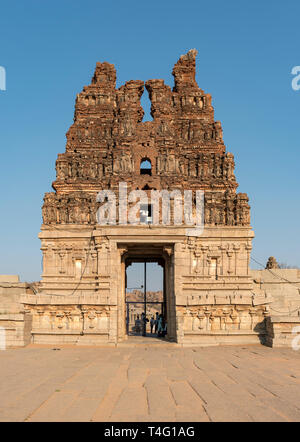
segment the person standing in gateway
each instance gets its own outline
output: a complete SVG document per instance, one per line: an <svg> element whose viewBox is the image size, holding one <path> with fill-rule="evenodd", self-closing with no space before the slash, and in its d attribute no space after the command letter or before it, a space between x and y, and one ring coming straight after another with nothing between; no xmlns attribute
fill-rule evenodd
<svg viewBox="0 0 300 442"><path fill-rule="evenodd" d="M144 312L141 315L141 320L143 329L142 330L142 335L145 336L146 336L146 332L147 322L149 322L149 320L146 316Z"/></svg>
<svg viewBox="0 0 300 442"><path fill-rule="evenodd" d="M157 334L158 328L158 323L159 317L158 312L156 312L155 323L155 334Z"/></svg>
<svg viewBox="0 0 300 442"><path fill-rule="evenodd" d="M151 335L153 333L153 329L155 325L155 320L153 315L150 320Z"/></svg>

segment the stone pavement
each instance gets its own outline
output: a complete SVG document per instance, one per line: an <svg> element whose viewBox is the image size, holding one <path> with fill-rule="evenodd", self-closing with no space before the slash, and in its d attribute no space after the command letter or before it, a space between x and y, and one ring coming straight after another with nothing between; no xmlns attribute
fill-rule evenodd
<svg viewBox="0 0 300 442"><path fill-rule="evenodd" d="M125 345L114 348L82 347L60 347L56 350L52 347L30 346L25 348L0 351L0 421L147 421L179 421L183 422L234 421L300 421L300 353L289 349L273 349L262 346L180 348L171 344L158 342L147 345L142 339L131 346Z"/></svg>

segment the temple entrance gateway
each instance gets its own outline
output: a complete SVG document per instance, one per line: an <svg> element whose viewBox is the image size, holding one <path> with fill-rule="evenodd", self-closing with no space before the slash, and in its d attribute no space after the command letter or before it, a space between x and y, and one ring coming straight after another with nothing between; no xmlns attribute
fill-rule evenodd
<svg viewBox="0 0 300 442"><path fill-rule="evenodd" d="M173 245L149 242L146 243L135 242L124 245L118 245L121 252L121 266L123 275L120 280L124 290L119 291L118 306L118 340L121 341L131 336L138 336L155 337L155 329L151 332L150 320L152 316L156 317L156 313L162 314L167 323L167 334L166 338L170 340L176 340L176 311L174 291L174 280ZM144 329L141 317L144 312L149 321Z"/></svg>
<svg viewBox="0 0 300 442"><path fill-rule="evenodd" d="M174 87L170 88L160 79L129 81L116 90L116 68L107 62L97 63L91 83L76 98L74 122L67 133L66 151L58 155L56 166L57 178L52 184L54 191L45 193L43 208L43 222L40 235L43 257L43 273L38 296L27 296L23 306L32 316L32 341L36 343L117 344L127 339L131 332L135 314L144 310L150 314L151 303L167 317L168 338L182 345L202 345L259 343L266 334L265 319L269 314L268 305L271 301L263 290L253 291L253 280L249 267L253 233L250 223L250 210L247 193L237 193L234 158L223 143L221 122L215 120L210 95L199 88L195 79L197 50L192 50L180 57L173 69ZM140 292L135 299L130 299L129 287L137 287L126 282L126 274L134 263L146 266L146 273L154 263L160 265L163 276L162 298L147 299L147 283L139 282ZM197 201L197 191L204 191L203 230L191 229L191 221L198 209L181 203ZM145 87L151 101L152 121L143 122L143 111L140 100ZM152 197L152 191L159 191L159 202ZM99 213L109 214L108 218L98 217Z"/></svg>
<svg viewBox="0 0 300 442"><path fill-rule="evenodd" d="M135 260L129 258L126 261L125 295L126 311L126 327L127 335L132 336L137 336L141 335L146 337L155 336L155 328L152 322L161 314L166 322L167 320L166 298L164 288L164 260L143 259ZM144 314L146 318L146 322L141 319Z"/></svg>

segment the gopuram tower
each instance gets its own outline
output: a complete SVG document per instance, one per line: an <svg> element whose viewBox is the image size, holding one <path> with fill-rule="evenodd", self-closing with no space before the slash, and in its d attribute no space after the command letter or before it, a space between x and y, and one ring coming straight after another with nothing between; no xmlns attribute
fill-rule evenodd
<svg viewBox="0 0 300 442"><path fill-rule="evenodd" d="M43 221L40 234L43 256L43 272L40 292L28 302L27 307L33 315L33 341L41 343L116 343L126 339L125 276L127 264L134 259L151 259L161 263L164 269L164 292L165 314L168 324L167 338L182 344L257 343L265 334L264 319L268 312L267 302L253 294L249 263L253 233L250 224L250 210L247 194L236 192L237 184L234 173L234 156L226 150L223 140L221 123L215 120L210 95L199 88L195 80L196 50L191 50L177 61L173 69L174 85L173 90L160 79L145 81L131 80L116 90L116 71L114 66L106 62L97 64L91 83L76 98L74 121L68 132L65 152L58 155L56 163L57 178L52 184L54 192L44 194ZM161 191L204 191L204 229L201 235L188 234L187 225L171 222L178 210L171 197L170 224L151 224L153 207L149 204L142 208L144 222L132 224L119 218L119 183L126 183L128 196L131 191L143 191L149 198L152 190ZM115 221L102 226L97 216L102 203L97 196L101 190L109 190L115 194ZM144 113L140 101L145 87L150 97L152 121L142 122ZM128 198L128 208L134 206Z"/></svg>

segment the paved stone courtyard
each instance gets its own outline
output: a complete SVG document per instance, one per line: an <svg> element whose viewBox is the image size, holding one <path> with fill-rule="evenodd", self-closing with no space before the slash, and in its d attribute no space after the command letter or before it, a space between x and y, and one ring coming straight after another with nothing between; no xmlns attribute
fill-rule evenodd
<svg viewBox="0 0 300 442"><path fill-rule="evenodd" d="M30 346L26 348L0 351L0 421L153 421L300 421L300 353L289 349L273 349L262 346L179 348L171 344L135 342L131 345L122 345L116 348L87 348L69 347L59 348Z"/></svg>

